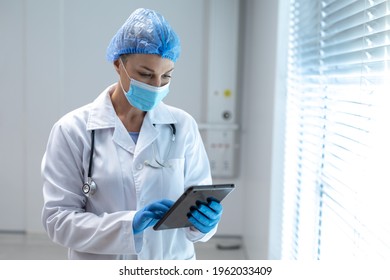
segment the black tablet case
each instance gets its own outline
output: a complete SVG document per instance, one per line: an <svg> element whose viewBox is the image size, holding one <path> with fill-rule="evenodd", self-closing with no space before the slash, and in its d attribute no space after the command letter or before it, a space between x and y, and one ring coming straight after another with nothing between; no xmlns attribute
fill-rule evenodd
<svg viewBox="0 0 390 280"><path fill-rule="evenodd" d="M207 202L207 198L212 197L216 199L221 202L234 188L234 184L220 184L216 185L212 185L192 186L187 189L174 204L170 209L159 221L153 228L155 230L162 230L167 229L188 227L192 225L188 220L187 213L190 211L190 207L196 205L197 201Z"/></svg>

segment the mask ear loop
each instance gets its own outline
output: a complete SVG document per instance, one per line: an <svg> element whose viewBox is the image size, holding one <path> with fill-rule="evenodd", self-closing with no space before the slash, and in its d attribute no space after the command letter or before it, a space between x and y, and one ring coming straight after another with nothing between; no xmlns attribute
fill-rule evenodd
<svg viewBox="0 0 390 280"><path fill-rule="evenodd" d="M119 83L124 94L126 94L126 92L123 87L121 80L120 78Z"/></svg>
<svg viewBox="0 0 390 280"><path fill-rule="evenodd" d="M127 72L127 71L122 60L122 58L119 58L120 63L122 66L126 75L128 78L130 83L131 83L131 78ZM126 90L125 92L121 79L119 79L119 82L124 94L128 93L127 92ZM129 85L129 91L130 89L130 84Z"/></svg>

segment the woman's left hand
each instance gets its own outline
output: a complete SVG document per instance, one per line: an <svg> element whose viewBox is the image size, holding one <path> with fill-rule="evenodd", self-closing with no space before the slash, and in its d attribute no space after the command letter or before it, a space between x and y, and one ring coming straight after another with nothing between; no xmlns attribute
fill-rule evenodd
<svg viewBox="0 0 390 280"><path fill-rule="evenodd" d="M193 225L196 229L203 233L208 233L217 225L220 220L223 210L223 208L219 201L212 198L208 198L207 203L198 201L195 206L192 206L189 213L187 215L189 220Z"/></svg>

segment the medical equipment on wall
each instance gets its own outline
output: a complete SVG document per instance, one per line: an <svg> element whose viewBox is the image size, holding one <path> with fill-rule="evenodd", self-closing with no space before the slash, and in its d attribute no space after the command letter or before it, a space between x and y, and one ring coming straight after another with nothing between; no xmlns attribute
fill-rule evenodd
<svg viewBox="0 0 390 280"><path fill-rule="evenodd" d="M90 155L88 171L87 182L84 183L82 187L82 191L86 197L90 197L96 192L97 186L92 177L93 156L94 152L95 144L95 130L91 130L91 151ZM171 166L165 163L166 159L168 159L171 149L173 142L175 142L176 134L176 126L173 124L169 124L170 126L172 135L168 150L165 159L161 160L157 159L155 151L155 145L156 147L155 141L152 145L153 155L153 160L149 161L150 160L145 161L145 165L158 169L159 168L166 168ZM151 162L153 161L156 163Z"/></svg>
<svg viewBox="0 0 390 280"><path fill-rule="evenodd" d="M212 20L208 30L208 60L207 77L206 116L204 123L200 123L199 126L209 159L213 178L232 178L238 175L238 161L239 118L237 100L240 95L237 90L238 70L239 26L239 1L214 0L208 2L208 9L209 15Z"/></svg>

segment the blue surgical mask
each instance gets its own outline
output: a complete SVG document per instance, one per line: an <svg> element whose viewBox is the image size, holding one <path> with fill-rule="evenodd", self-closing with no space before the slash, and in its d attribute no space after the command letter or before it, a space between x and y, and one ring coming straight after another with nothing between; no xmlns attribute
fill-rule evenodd
<svg viewBox="0 0 390 280"><path fill-rule="evenodd" d="M130 104L140 110L145 111L149 111L156 107L167 95L169 92L169 83L161 87L155 87L139 81L132 79L128 74L125 68L121 59L119 59L124 69L127 76L130 80L130 84L129 91L126 92L123 87L121 80L120 84L125 95Z"/></svg>

